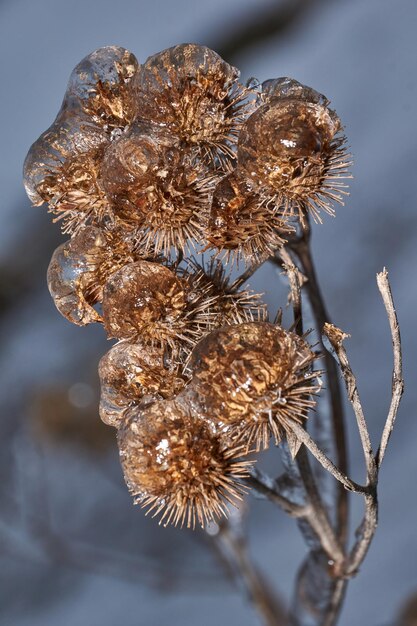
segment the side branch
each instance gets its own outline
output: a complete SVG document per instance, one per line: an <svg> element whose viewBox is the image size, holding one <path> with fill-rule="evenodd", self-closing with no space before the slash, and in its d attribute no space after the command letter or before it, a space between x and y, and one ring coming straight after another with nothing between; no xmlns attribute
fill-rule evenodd
<svg viewBox="0 0 417 626"><path fill-rule="evenodd" d="M378 468L381 466L385 453L395 422L399 406L404 389L404 384L402 368L402 352L400 331L398 321L391 290L387 270L384 268L382 272L378 273L376 278L378 287L382 297L387 314L392 338L393 356L394 360L392 382L392 396L388 414L383 431L379 448L376 457L376 461Z"/></svg>
<svg viewBox="0 0 417 626"><path fill-rule="evenodd" d="M323 333L329 340L337 356L345 384L349 400L353 408L357 423L365 460L367 472L368 484L375 484L377 477L377 471L369 433L358 391L356 378L352 370L342 341L349 336L332 324L326 323L323 329Z"/></svg>
<svg viewBox="0 0 417 626"><path fill-rule="evenodd" d="M304 428L299 424L294 421L291 424L291 429L298 438L308 449L320 464L337 480L348 490L353 492L365 494L368 493L368 488L358 484L347 477L320 449Z"/></svg>

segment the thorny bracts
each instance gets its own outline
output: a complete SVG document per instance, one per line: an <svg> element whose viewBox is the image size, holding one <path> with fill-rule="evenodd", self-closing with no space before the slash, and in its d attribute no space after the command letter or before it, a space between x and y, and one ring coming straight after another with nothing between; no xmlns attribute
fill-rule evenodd
<svg viewBox="0 0 417 626"><path fill-rule="evenodd" d="M140 66L134 55L121 47L105 47L91 53L73 70L59 115L29 150L24 169L26 191L35 206L45 202L70 238L54 252L48 272L48 285L58 310L74 324L102 323L109 338L119 340L100 361L101 399L99 412L104 422L116 428L125 478L133 497L168 524L202 525L227 513L227 504L242 496L241 478L247 473L254 451L293 436L290 423L305 422L321 384L314 366L316 356L305 339L269 322L261 297L232 283L220 259L230 262L260 263L275 252L309 212L320 221L320 211L333 213L332 202L342 202L349 163L341 123L324 96L290 78L268 80L256 91L239 83L239 71L203 45L181 44L153 56ZM212 250L210 262L200 264L191 254L191 250Z"/></svg>

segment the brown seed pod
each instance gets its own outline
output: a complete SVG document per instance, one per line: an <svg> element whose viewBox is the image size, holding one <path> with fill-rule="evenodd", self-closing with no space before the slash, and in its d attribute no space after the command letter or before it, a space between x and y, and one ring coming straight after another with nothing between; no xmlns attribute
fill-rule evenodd
<svg viewBox="0 0 417 626"><path fill-rule="evenodd" d="M86 56L75 68L71 74L64 102L74 100L81 109L97 123L101 125L109 132L116 128L123 128L131 122L138 112L138 108L135 79L139 68L139 64L135 56L126 49L116 46L107 46L98 49Z"/></svg>
<svg viewBox="0 0 417 626"><path fill-rule="evenodd" d="M60 313L70 321L78 325L85 325L92 322L102 321L101 315L93 307L102 301L103 287L109 276L125 264L135 261L141 256L140 251L132 251L122 233L116 230L103 230L92 226L88 226L78 232L69 240L60 245L53 253L48 269L47 277L49 290L56 306Z"/></svg>
<svg viewBox="0 0 417 626"><path fill-rule="evenodd" d="M267 318L266 308L261 302L259 295L246 291L240 291L229 282L220 263L214 261L205 268L192 261L176 275L171 269L157 263L139 261L124 266L110 277L104 288L103 305L104 324L109 337L134 341L139 339L144 342L168 346L172 351L172 357L179 365L186 366L192 348L208 331L221 325L247 320L258 320Z"/></svg>
<svg viewBox="0 0 417 626"><path fill-rule="evenodd" d="M109 140L104 130L83 114L72 115L63 113L57 117L54 123L32 146L26 158L24 168L24 179L26 191L33 204L38 206L47 201L51 211L57 215L56 219L62 221L62 230L66 233L73 233L88 223L101 221L108 208L108 202L98 182L98 170L103 151Z"/></svg>
<svg viewBox="0 0 417 626"><path fill-rule="evenodd" d="M245 123L239 136L238 155L239 165L247 174L258 193L280 205L283 214L297 215L302 219L306 211L310 212L316 221L321 221L320 210L334 215L333 202L343 203L343 196L347 194L344 179L350 178L347 168L350 164L345 146L345 138L341 133L342 128L339 118L325 105L293 97L271 97L270 102L257 109Z"/></svg>
<svg viewBox="0 0 417 626"><path fill-rule="evenodd" d="M78 325L84 325L101 320L101 316L93 307L101 298L102 289L105 278L101 276L104 267L109 261L110 252L107 239L103 231L94 227L87 227L81 231L72 239L61 244L54 252L47 273L48 287L55 304L60 313L70 321Z"/></svg>
<svg viewBox="0 0 417 626"><path fill-rule="evenodd" d="M163 51L148 58L142 66L138 75L139 95L141 102L141 117L165 124L184 142L198 148L202 156L218 167L228 169L234 157L233 147L236 143L241 125L249 110L249 105L245 102L247 91L237 82L239 71L225 62L218 54L206 47L194 44L182 44Z"/></svg>
<svg viewBox="0 0 417 626"><path fill-rule="evenodd" d="M146 249L155 248L156 252L162 252L166 258L170 256L171 248L183 250L201 239L204 231L211 194L217 179L196 157L192 152L184 147L175 146L175 139L164 130L148 123L138 122L116 140L112 144L105 154L101 168L101 183L112 206L113 213L126 229L130 229L139 247Z"/></svg>
<svg viewBox="0 0 417 626"><path fill-rule="evenodd" d="M227 502L235 504L244 490L238 480L247 474L251 462L240 460L242 447L230 447L220 434L216 434L205 421L192 414L186 404L174 401L160 400L142 410L130 410L128 418L118 432L118 439L121 461L127 485L135 500L155 516L161 514L160 523L179 525L194 528L197 521L202 527L213 520L227 514Z"/></svg>
<svg viewBox="0 0 417 626"><path fill-rule="evenodd" d="M165 342L174 345L182 324L181 320L186 308L186 297L183 284L170 269L160 264L144 261L128 264L110 276L104 288L103 301L103 314L104 324L109 337L134 340L140 337L145 341L158 343Z"/></svg>
<svg viewBox="0 0 417 626"><path fill-rule="evenodd" d="M285 236L294 230L288 222L283 219L278 207L255 192L244 175L237 169L222 179L215 188L212 200L208 224L207 237L210 247L224 253L227 261L244 259L244 263L259 262L271 255L285 243Z"/></svg>
<svg viewBox="0 0 417 626"><path fill-rule="evenodd" d="M207 419L227 428L229 435L235 437L237 442L259 449L267 447L271 436L279 443L286 433L291 433L291 421L302 422L307 418L308 412L315 404L314 396L319 390L318 373L310 369L316 358L306 340L273 324L259 322L233 325L213 331L199 342L192 354L190 364L193 376L189 389L194 395L193 401Z"/></svg>
<svg viewBox="0 0 417 626"><path fill-rule="evenodd" d="M185 379L179 375L178 368L170 360L166 349L159 346L146 345L139 343L134 344L123 341L112 347L101 359L99 365L99 374L101 387L100 404L100 417L104 423L119 428L124 418L125 413L128 408L138 404L146 397L154 399L159 398L170 398L178 394L185 384Z"/></svg>
<svg viewBox="0 0 417 626"><path fill-rule="evenodd" d="M100 224L109 211L108 202L99 182L99 169L104 151L114 135L127 125L134 115L133 78L138 66L135 57L122 48L108 47L99 49L88 56L77 66L71 75L62 106L55 121L30 148L24 164L24 179L26 191L33 204L38 206L47 201L51 210L62 223L63 232L73 233L87 224Z"/></svg>

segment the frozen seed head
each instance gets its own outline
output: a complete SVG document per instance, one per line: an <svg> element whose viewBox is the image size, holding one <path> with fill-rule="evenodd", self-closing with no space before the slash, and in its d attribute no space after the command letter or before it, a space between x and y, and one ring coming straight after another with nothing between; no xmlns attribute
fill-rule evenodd
<svg viewBox="0 0 417 626"><path fill-rule="evenodd" d="M101 303L103 296L103 288L110 275L126 264L137 260L142 257L142 250L132 250L123 233L116 229L109 229L105 230L91 226L87 226L79 231L70 239L59 246L53 253L48 269L47 278L49 291L59 312L70 321L78 325L85 325L89 323L102 321L102 317L94 306Z"/></svg>
<svg viewBox="0 0 417 626"><path fill-rule="evenodd" d="M285 243L285 236L292 232L292 228L279 212L280 206L268 201L264 196L257 194L249 183L246 176L242 176L238 168L222 179L215 188L212 200L208 223L207 236L210 247L224 253L227 260L238 260L243 259L245 263L257 262L263 260L272 254Z"/></svg>
<svg viewBox="0 0 417 626"><path fill-rule="evenodd" d="M101 317L94 307L101 299L104 280L103 272L104 266L108 265L110 253L108 242L104 232L94 227L88 227L81 231L72 239L61 244L54 252L49 265L47 275L48 287L55 304L60 313L70 321L78 325L85 325L92 322L100 321Z"/></svg>
<svg viewBox="0 0 417 626"><path fill-rule="evenodd" d="M110 276L105 286L102 305L104 324L109 337L134 341L139 339L144 342L169 347L172 352L171 356L180 367L186 366L193 346L209 331L222 325L239 321L265 318L267 314L258 294L245 291L239 291L229 284L221 264L214 262L205 269L192 261L188 263L188 269L179 270L178 276L169 268L160 264L146 261L140 261L126 265Z"/></svg>
<svg viewBox="0 0 417 626"><path fill-rule="evenodd" d="M63 232L73 233L86 224L100 222L109 207L98 180L98 171L104 148L108 141L105 131L91 120L82 114L76 115L61 113L50 128L33 144L26 158L24 166L24 179L26 191L33 204L38 205L47 202L51 211L56 215L56 220L61 220Z"/></svg>
<svg viewBox="0 0 417 626"><path fill-rule="evenodd" d="M259 193L281 205L282 214L298 215L302 219L306 211L310 212L316 221L321 221L320 214L321 210L333 215L334 211L332 205L335 201L343 205L343 196L347 194L345 180L350 177L347 169L350 164L345 145L345 137L341 134L342 128L339 118L323 103L311 102L301 97L271 97L270 102L262 106L250 116L244 125L239 137L238 154L239 165L246 173Z"/></svg>
<svg viewBox="0 0 417 626"><path fill-rule="evenodd" d="M138 111L135 80L139 65L135 56L126 49L115 46L105 46L94 51L83 59L75 68L71 74L63 106L79 106L83 112L110 132L115 128L122 128L129 124L136 115Z"/></svg>
<svg viewBox="0 0 417 626"><path fill-rule="evenodd" d="M153 125L141 122L131 127L128 132L119 137L106 152L101 169L101 181L115 217L134 232L139 246L148 249L154 247L156 252L161 252L168 258L172 248L183 250L202 238L207 217L210 197L217 179L197 158L195 154L185 147L176 146L174 138L166 132Z"/></svg>
<svg viewBox="0 0 417 626"><path fill-rule="evenodd" d="M129 418L118 431L118 439L121 461L127 485L136 502L147 508L154 516L160 515L160 523L179 525L194 528L196 523L203 526L211 521L227 514L227 503L235 504L244 490L238 479L246 475L250 462L239 460L243 448L228 446L221 436L215 433L205 421L192 414L187 406L178 402L161 400L142 410L129 411Z"/></svg>
<svg viewBox="0 0 417 626"><path fill-rule="evenodd" d="M182 44L163 51L147 59L138 74L139 94L141 105L140 117L165 124L184 142L197 148L202 156L222 169L227 169L235 158L233 148L236 143L241 125L248 112L248 105L246 101L246 90L237 82L239 71L225 62L218 54L206 47L194 44Z"/></svg>
<svg viewBox="0 0 417 626"><path fill-rule="evenodd" d="M191 387L201 411L208 419L228 428L229 435L234 437L237 442L259 449L268 447L270 436L274 437L277 445L290 430L292 421L302 422L308 417L308 412L315 404L314 396L319 390L318 373L311 370L316 357L305 340L273 324L259 322L233 325L213 331L199 342L192 353L190 365L193 376Z"/></svg>
<svg viewBox="0 0 417 626"><path fill-rule="evenodd" d="M54 122L31 147L24 163L24 180L27 193L33 204L38 206L46 201L58 220L62 220L63 232L72 233L87 224L100 224L108 211L108 203L99 181L99 170L104 151L114 134L126 126L134 116L135 104L133 79L138 67L135 57L123 48L107 47L98 50L89 55L73 70L60 111Z"/></svg>
<svg viewBox="0 0 417 626"><path fill-rule="evenodd" d="M170 269L157 263L141 261L128 264L110 276L104 288L103 301L103 314L104 324L109 337L134 340L140 337L145 341L160 343L173 343L178 333L178 325L186 307L186 297L182 283Z"/></svg>
<svg viewBox="0 0 417 626"><path fill-rule="evenodd" d="M170 360L166 350L162 347L136 343L120 342L111 348L102 358L99 364L99 374L101 387L100 404L100 416L103 422L118 429L122 423L127 409L138 404L145 399L170 398L176 395L183 387L186 381L178 374L178 369Z"/></svg>
<svg viewBox="0 0 417 626"><path fill-rule="evenodd" d="M109 251L108 242L104 232L97 228L87 227L81 231L73 238L60 245L53 253L47 272L48 287L55 305L60 313L71 322L81 326L89 323L101 321L101 315L93 308L101 299L104 280L102 269L109 259Z"/></svg>

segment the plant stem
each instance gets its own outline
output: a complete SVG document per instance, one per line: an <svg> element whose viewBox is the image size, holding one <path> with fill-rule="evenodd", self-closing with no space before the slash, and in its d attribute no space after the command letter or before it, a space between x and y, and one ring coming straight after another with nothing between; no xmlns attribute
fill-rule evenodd
<svg viewBox="0 0 417 626"><path fill-rule="evenodd" d="M344 475L348 475L348 459L344 417L344 412L337 364L331 353L326 350L321 337L324 324L331 321L325 306L312 258L310 247L311 230L308 220L304 227L302 236L288 244L298 259L303 273L307 279L306 288L313 312L317 331L323 352L328 385L330 396L332 425L335 445L335 463ZM342 546L346 544L348 532L348 503L347 492L340 482L337 488L336 529L338 538Z"/></svg>

